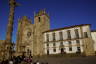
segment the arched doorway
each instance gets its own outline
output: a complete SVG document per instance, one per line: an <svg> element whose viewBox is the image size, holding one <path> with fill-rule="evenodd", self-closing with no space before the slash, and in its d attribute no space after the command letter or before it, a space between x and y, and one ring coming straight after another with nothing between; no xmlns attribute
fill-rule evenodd
<svg viewBox="0 0 96 64"><path fill-rule="evenodd" d="M59 49L61 50L61 54L65 53L64 52L64 48Z"/></svg>
<svg viewBox="0 0 96 64"><path fill-rule="evenodd" d="M63 42L61 42L59 47L61 55L62 54L66 53L65 52L65 48Z"/></svg>
<svg viewBox="0 0 96 64"><path fill-rule="evenodd" d="M47 50L47 55L49 55L49 50Z"/></svg>

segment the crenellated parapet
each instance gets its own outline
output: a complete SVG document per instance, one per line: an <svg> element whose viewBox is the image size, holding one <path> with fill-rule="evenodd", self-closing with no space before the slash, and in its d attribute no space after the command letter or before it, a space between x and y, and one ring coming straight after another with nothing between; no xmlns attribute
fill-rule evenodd
<svg viewBox="0 0 96 64"><path fill-rule="evenodd" d="M35 18L36 17L40 16L45 15L49 18L49 14L47 13L45 9L43 10L38 11L40 12L34 13Z"/></svg>

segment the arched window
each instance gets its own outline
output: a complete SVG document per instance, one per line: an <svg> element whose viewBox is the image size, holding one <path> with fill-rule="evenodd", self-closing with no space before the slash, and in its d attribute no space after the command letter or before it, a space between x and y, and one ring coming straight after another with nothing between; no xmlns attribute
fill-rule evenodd
<svg viewBox="0 0 96 64"><path fill-rule="evenodd" d="M28 32L27 35L29 38L31 36L31 32Z"/></svg>
<svg viewBox="0 0 96 64"><path fill-rule="evenodd" d="M41 18L39 16L38 19L39 23L41 20Z"/></svg>

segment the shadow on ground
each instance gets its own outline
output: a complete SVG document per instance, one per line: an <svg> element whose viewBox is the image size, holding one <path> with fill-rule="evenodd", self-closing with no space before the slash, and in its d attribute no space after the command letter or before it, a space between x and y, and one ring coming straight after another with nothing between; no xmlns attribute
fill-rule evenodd
<svg viewBox="0 0 96 64"><path fill-rule="evenodd" d="M48 64L96 64L96 56L89 56L87 57L71 57L65 58L67 57L63 58L65 57L47 57L41 58L37 58L35 59L40 61L40 63L43 62L45 63L48 62Z"/></svg>

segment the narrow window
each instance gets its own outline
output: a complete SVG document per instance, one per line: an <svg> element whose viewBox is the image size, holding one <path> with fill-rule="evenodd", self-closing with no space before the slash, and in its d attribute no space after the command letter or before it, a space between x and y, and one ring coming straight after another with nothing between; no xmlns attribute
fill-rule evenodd
<svg viewBox="0 0 96 64"><path fill-rule="evenodd" d="M46 34L47 40L48 43L49 41L49 34Z"/></svg>
<svg viewBox="0 0 96 64"><path fill-rule="evenodd" d="M60 32L59 33L60 40L63 40L63 34L64 33Z"/></svg>
<svg viewBox="0 0 96 64"><path fill-rule="evenodd" d="M77 51L81 51L80 47L77 47Z"/></svg>
<svg viewBox="0 0 96 64"><path fill-rule="evenodd" d="M56 52L56 49L54 47L53 51Z"/></svg>
<svg viewBox="0 0 96 64"><path fill-rule="evenodd" d="M80 47L77 47L77 53L81 53L81 51Z"/></svg>
<svg viewBox="0 0 96 64"><path fill-rule="evenodd" d="M53 41L55 41L55 33L53 33Z"/></svg>
<svg viewBox="0 0 96 64"><path fill-rule="evenodd" d="M78 29L75 29L76 38L79 38L79 33Z"/></svg>
<svg viewBox="0 0 96 64"><path fill-rule="evenodd" d="M49 47L49 44L47 42L47 47Z"/></svg>
<svg viewBox="0 0 96 64"><path fill-rule="evenodd" d="M63 46L63 42L60 42L60 45Z"/></svg>
<svg viewBox="0 0 96 64"><path fill-rule="evenodd" d="M70 46L71 44L72 46L72 42L70 41L68 41Z"/></svg>
<svg viewBox="0 0 96 64"><path fill-rule="evenodd" d="M27 50L27 54L29 55L30 54L30 50L28 48Z"/></svg>
<svg viewBox="0 0 96 64"><path fill-rule="evenodd" d="M69 51L72 51L72 47L69 47Z"/></svg>
<svg viewBox="0 0 96 64"><path fill-rule="evenodd" d="M38 19L39 23L41 20L41 18L39 16Z"/></svg>
<svg viewBox="0 0 96 64"><path fill-rule="evenodd" d="M75 43L80 44L80 41L78 40L75 41L77 42Z"/></svg>
<svg viewBox="0 0 96 64"><path fill-rule="evenodd" d="M56 43L53 43L54 48L56 45Z"/></svg>
<svg viewBox="0 0 96 64"><path fill-rule="evenodd" d="M27 35L27 37L30 37L31 36L31 32L28 32Z"/></svg>
<svg viewBox="0 0 96 64"><path fill-rule="evenodd" d="M60 42L60 49L63 48L64 48L63 42Z"/></svg>
<svg viewBox="0 0 96 64"><path fill-rule="evenodd" d="M68 39L71 39L71 35L70 30L67 31Z"/></svg>
<svg viewBox="0 0 96 64"><path fill-rule="evenodd" d="M84 32L84 37L87 38L88 38L88 33L86 32Z"/></svg>
<svg viewBox="0 0 96 64"><path fill-rule="evenodd" d="M47 55L49 55L49 49L47 49Z"/></svg>

